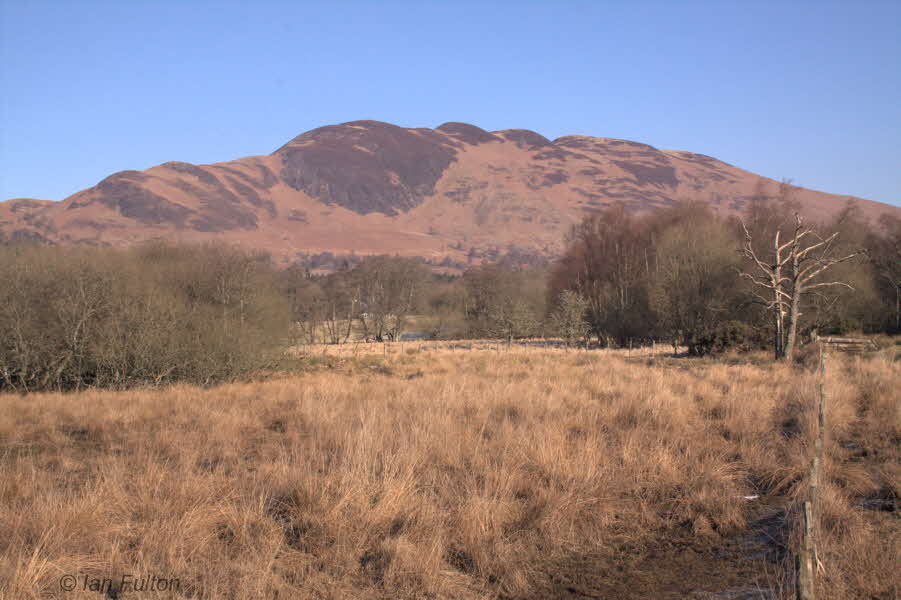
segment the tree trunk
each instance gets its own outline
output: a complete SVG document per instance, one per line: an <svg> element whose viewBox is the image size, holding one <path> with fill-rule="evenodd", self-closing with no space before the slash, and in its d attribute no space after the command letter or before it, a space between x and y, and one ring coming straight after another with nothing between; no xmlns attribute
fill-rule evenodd
<svg viewBox="0 0 901 600"><path fill-rule="evenodd" d="M796 344L798 324L801 315L800 310L800 300L802 291L800 282L796 282L796 284L792 291L790 315L789 316L789 327L785 351L783 359L787 362L791 362Z"/></svg>
<svg viewBox="0 0 901 600"><path fill-rule="evenodd" d="M895 285L895 331L901 331L901 287Z"/></svg>
<svg viewBox="0 0 901 600"><path fill-rule="evenodd" d="M774 326L775 331L774 336L774 356L776 360L782 359L783 323L783 312L779 304L774 310Z"/></svg>
<svg viewBox="0 0 901 600"><path fill-rule="evenodd" d="M776 254L776 264L773 268L772 281L775 305L773 308L775 315L775 329L774 352L776 361L784 358L784 315L783 302L780 293L779 287L781 279L781 268L779 265L779 252L777 245ZM775 241L778 245L778 236Z"/></svg>

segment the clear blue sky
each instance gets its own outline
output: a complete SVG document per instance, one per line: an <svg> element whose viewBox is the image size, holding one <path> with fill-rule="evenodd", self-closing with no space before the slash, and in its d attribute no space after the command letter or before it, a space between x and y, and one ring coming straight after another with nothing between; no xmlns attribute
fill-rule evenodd
<svg viewBox="0 0 901 600"><path fill-rule="evenodd" d="M406 126L434 127L446 121L467 121L489 130L526 127L551 138L571 133L639 140L661 148L702 152L771 178L789 178L806 187L901 205L901 1L848 1L569 2L564 1L398 2L58 1L0 0L0 199L25 196L59 200L121 169L144 169L168 160L206 163L271 152L298 133L323 125L359 119L378 119Z"/></svg>

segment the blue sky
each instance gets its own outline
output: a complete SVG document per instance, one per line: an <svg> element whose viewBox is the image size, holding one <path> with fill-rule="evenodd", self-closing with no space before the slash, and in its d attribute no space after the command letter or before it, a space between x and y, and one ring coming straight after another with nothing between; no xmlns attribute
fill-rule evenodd
<svg viewBox="0 0 901 600"><path fill-rule="evenodd" d="M529 128L550 138L576 134L632 139L663 148L706 153L751 171L816 189L901 205L901 1L782 2L602 2L530 1L378 2L78 1L0 0L0 198L33 197L59 200L121 169L144 169L168 160L206 163L271 152L298 133L323 125L359 119L376 119L407 126L436 126L447 121L466 121L488 129Z"/></svg>

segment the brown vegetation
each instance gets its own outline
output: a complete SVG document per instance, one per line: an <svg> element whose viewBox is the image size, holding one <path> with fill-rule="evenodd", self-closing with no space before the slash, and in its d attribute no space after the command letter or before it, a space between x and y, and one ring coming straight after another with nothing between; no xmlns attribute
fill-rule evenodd
<svg viewBox="0 0 901 600"><path fill-rule="evenodd" d="M791 592L790 561L782 554L796 545L794 500L804 496L813 437L815 374L754 356L726 361L637 357L611 351L516 350L489 352L418 351L418 345L397 346L389 356L307 358L305 374L257 383L230 384L210 389L180 386L157 390L105 391L0 396L0 596L7 598L97 598L97 593L61 593L57 581L65 573L109 577L125 573L180 577L182 598L726 598L742 590ZM821 491L820 599L897 598L899 441L899 362L887 354L872 358L838 358L830 361L827 453Z"/></svg>
<svg viewBox="0 0 901 600"><path fill-rule="evenodd" d="M580 295L587 303L585 317L593 335L611 345L625 346L635 340L665 339L688 346L691 354L703 354L718 345L710 340L728 340L741 329L744 346L760 346L767 339L778 357L789 361L797 344L813 337L814 332L894 331L897 314L898 292L892 267L901 234L896 222L886 218L876 229L864 221L856 205L850 203L834 220L807 225L800 216L791 185L784 183L779 196L757 193L742 219L722 219L703 202L678 203L649 215L633 215L622 204L592 216L573 229L567 251L552 268L548 284L548 300L553 306L567 289Z"/></svg>
<svg viewBox="0 0 901 600"><path fill-rule="evenodd" d="M95 387L123 387L149 383L158 384L178 381L206 384L248 376L277 360L283 351L290 323L288 306L274 285L274 271L266 258L230 246L213 244L191 247L155 243L124 251L81 247L67 250L33 245L0 247L0 384L0 390L22 392L38 390Z"/></svg>

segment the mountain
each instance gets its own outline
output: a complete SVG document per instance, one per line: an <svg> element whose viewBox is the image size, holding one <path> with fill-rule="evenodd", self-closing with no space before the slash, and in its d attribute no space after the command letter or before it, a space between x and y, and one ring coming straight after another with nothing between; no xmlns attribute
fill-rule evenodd
<svg viewBox="0 0 901 600"><path fill-rule="evenodd" d="M27 198L0 202L0 238L8 240L40 240L55 244L85 243L121 246L159 237L188 242L221 239L270 252L281 265L309 255L393 253L423 257L456 269L470 262L508 252L540 258L552 257L561 251L567 230L586 215L620 201L633 211L653 210L683 199L702 199L724 214L740 212L761 186L774 194L779 184L705 155L662 149L626 140L570 135L550 140L530 130L516 129L489 132L469 124L450 122L433 129L401 127L377 121L356 121L319 128L300 135L271 154L206 165L170 162L143 171L120 171L58 203ZM797 187L795 196L809 218L826 218L841 209L849 198ZM901 208L854 198L865 215L874 218L885 212L901 214Z"/></svg>

